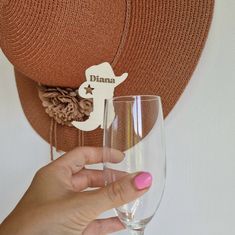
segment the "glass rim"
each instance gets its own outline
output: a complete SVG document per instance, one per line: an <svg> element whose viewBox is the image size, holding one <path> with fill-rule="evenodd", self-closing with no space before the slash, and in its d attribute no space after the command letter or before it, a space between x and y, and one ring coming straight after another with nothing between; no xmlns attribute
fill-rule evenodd
<svg viewBox="0 0 235 235"><path fill-rule="evenodd" d="M124 96L117 96L107 99L105 99L105 102L133 102L135 101L137 97L145 98L147 99L141 99L141 103L143 101L153 101L157 100L161 101L161 97L157 95L128 95Z"/></svg>

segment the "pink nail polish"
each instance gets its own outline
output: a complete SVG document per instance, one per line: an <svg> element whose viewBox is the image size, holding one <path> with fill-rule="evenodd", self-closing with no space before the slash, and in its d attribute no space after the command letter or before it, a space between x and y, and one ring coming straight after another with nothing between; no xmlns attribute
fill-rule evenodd
<svg viewBox="0 0 235 235"><path fill-rule="evenodd" d="M138 190L142 190L147 188L151 186L152 182L152 175L150 173L146 172L141 172L141 173L137 175L134 179L134 183L136 187Z"/></svg>

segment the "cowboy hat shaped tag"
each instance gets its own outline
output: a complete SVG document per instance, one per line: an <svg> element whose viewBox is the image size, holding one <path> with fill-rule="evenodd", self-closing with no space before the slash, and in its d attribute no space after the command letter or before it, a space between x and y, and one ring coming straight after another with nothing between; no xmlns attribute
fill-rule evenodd
<svg viewBox="0 0 235 235"><path fill-rule="evenodd" d="M111 66L107 61L98 65L95 65L88 68L85 73L86 78L85 82L81 84L77 91L82 98L93 99L93 110L87 120L82 122L78 121L73 121L72 124L77 128L83 131L91 131L99 127L103 128L104 112L104 103L105 99L110 99L113 97L115 88L126 80L128 73L124 73L120 76L115 76L114 72ZM113 113L108 123L110 123L113 121L115 114L113 108Z"/></svg>

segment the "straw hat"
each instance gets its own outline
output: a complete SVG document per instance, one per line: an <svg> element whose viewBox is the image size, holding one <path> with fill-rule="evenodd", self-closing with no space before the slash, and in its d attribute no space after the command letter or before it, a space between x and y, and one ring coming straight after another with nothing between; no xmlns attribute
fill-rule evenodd
<svg viewBox="0 0 235 235"><path fill-rule="evenodd" d="M125 0L111 1L107 0L99 1L53 1L49 0L31 1L4 0L1 7L0 24L1 48L5 54L14 66L17 86L22 106L27 119L40 136L60 150L67 151L78 145L102 146L102 128L94 126L88 130L89 125L85 128L76 128L83 122L87 124L95 108L94 100L98 98L102 101L107 91L116 96L123 95L150 94L161 95L165 116L171 111L185 88L198 62L207 37L212 17L214 4L214 0L161 0L135 1ZM118 81L120 85L110 88L106 88ZM105 88L96 88L106 83ZM78 92L84 84L83 92ZM96 91L96 97L92 97L94 91ZM103 67L105 72L100 72ZM73 123L78 123L77 127Z"/></svg>

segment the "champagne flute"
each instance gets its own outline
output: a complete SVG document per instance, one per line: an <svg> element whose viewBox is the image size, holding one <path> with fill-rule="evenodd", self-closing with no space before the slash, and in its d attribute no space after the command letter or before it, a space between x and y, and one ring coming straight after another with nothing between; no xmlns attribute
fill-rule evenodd
<svg viewBox="0 0 235 235"><path fill-rule="evenodd" d="M127 204L115 209L116 213L120 220L133 235L143 235L146 226L153 217L159 207L164 191L166 175L166 166L165 145L162 106L160 97L151 95L144 95L140 96L128 96L116 97L105 101L104 126L104 172L106 185L120 179L120 172L127 174L137 172L149 172L152 176L153 181L149 191L139 198ZM123 161L119 163L111 163L112 149L117 149L124 152L125 156Z"/></svg>

